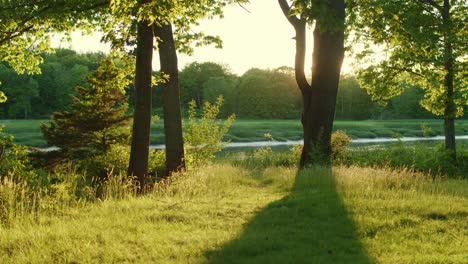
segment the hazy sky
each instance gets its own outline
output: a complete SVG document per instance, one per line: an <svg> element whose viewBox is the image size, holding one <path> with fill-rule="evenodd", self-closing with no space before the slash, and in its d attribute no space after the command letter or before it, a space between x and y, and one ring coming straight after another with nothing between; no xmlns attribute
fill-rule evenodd
<svg viewBox="0 0 468 264"><path fill-rule="evenodd" d="M225 9L225 15L224 19L203 20L198 28L202 30L207 34L220 36L224 44L222 49L216 49L211 46L196 48L195 53L191 56L179 54L179 65L181 70L188 63L196 61L200 62L211 61L228 65L235 74L242 74L251 67L264 68L274 68L282 66L294 66L295 42L292 38L295 34L293 28L284 17L276 0L257 0L243 6L250 11L250 13L238 5L231 6ZM70 47L81 52L97 50L108 51L108 46L99 42L100 36L83 36L79 33L74 33L72 43L61 43L55 41L54 46ZM306 70L311 68L311 56L312 30L309 30L307 47ZM155 55L155 71L160 67ZM348 67L346 61L343 70L348 71Z"/></svg>

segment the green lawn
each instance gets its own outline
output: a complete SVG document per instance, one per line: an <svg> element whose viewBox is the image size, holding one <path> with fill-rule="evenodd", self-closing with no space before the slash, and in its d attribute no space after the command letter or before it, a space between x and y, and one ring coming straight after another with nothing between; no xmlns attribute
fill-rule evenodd
<svg viewBox="0 0 468 264"><path fill-rule="evenodd" d="M392 137L397 133L404 137L424 136L421 127L421 123L425 122L432 129L432 135L443 135L443 120L385 120L381 121L369 120L364 121L335 121L334 130L344 130L353 138L363 138ZM277 140L297 140L302 138L302 128L299 120L236 120L225 139L235 142L247 142L264 140L264 134L269 133ZM39 126L39 122L48 122L45 120L0 120L0 125L3 125L5 132L10 133L14 136L17 143L30 146L45 146L45 142L40 131ZM153 124L151 131L151 144L162 144L164 141L162 121L158 121ZM456 135L468 135L468 120L456 120Z"/></svg>
<svg viewBox="0 0 468 264"><path fill-rule="evenodd" d="M2 263L374 263L468 263L468 181L448 179L434 180L423 175L380 169L335 167L332 172L326 168L312 168L298 174L295 168L273 167L261 170L227 164L208 165L200 171L176 178L171 185L145 197L86 204L78 208L64 208L53 213L42 213L34 220L18 220L7 227L0 227L0 258Z"/></svg>

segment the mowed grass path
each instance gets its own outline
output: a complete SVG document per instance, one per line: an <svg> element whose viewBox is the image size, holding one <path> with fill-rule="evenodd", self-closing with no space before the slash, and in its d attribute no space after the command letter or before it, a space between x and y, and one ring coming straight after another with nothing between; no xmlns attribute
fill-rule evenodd
<svg viewBox="0 0 468 264"><path fill-rule="evenodd" d="M355 121L335 121L334 126L334 130L344 130L353 138L365 138L392 137L398 134L402 136L413 137L423 137L423 132L420 125L425 122L432 131L431 135L443 135L443 120L428 119L430 120L377 120ZM235 121L232 127L224 139L234 142L244 142L261 141L265 140L264 134L268 133L272 135L275 140L298 140L302 138L302 127L299 120L246 120L240 119ZM10 134L14 135L16 143L29 146L44 147L46 143L43 138L39 127L39 123L49 121L45 120L0 120L0 126L4 125L4 131ZM163 129L163 121L159 120L152 125L151 132L151 144L163 144L164 140ZM468 120L456 120L456 135L468 135Z"/></svg>
<svg viewBox="0 0 468 264"><path fill-rule="evenodd" d="M172 184L149 196L118 201L107 201L78 208L63 210L61 216L41 215L35 223L20 221L7 228L0 228L0 263L373 263L468 263L468 181L433 179L423 175L385 170L337 167L332 170L325 168L313 168L297 174L296 168L273 167L262 170L224 164L209 165L201 171L176 178Z"/></svg>

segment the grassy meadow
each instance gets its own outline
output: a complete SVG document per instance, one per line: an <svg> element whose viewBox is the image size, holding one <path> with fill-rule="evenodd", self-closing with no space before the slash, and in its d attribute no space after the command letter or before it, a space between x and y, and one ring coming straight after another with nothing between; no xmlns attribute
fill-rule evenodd
<svg viewBox="0 0 468 264"><path fill-rule="evenodd" d="M406 170L375 169L354 167L312 168L298 173L296 167L254 167L226 162L207 166L198 171L175 177L170 185L161 184L150 194L143 197L133 197L130 192L124 199L109 199L99 202L60 206L64 201L57 200L56 210L45 208L36 211L34 217L22 217L0 227L0 258L3 263L255 263L468 263L468 182L464 180L434 178Z"/></svg>
<svg viewBox="0 0 468 264"><path fill-rule="evenodd" d="M408 137L423 137L423 132L420 124L425 123L431 130L430 135L443 135L443 120L427 119L429 120L376 120L354 121L334 121L334 130L344 130L353 138L366 138L391 137L397 135ZM264 133L270 133L275 140L297 140L302 138L302 128L299 120L244 120L240 119L235 121L232 127L224 139L234 142L243 142L260 141L265 140ZM44 122L49 122L46 120L0 120L0 125L4 125L4 132L14 135L16 144L38 147L43 147L47 144L42 137L39 127L39 123ZM163 120L158 120L152 125L151 132L151 144L161 144L164 142L163 129ZM456 120L456 135L468 135L468 120Z"/></svg>
<svg viewBox="0 0 468 264"><path fill-rule="evenodd" d="M298 171L297 166L301 150L296 146L286 151L276 151L270 147L224 152L214 160L200 164L189 172L166 179L152 178L154 183L146 195L136 195L135 179L125 176L128 159L124 146L109 151L105 157L95 156L91 160L65 161L53 168L29 166L20 154L18 160L2 159L7 172L0 179L0 263L310 263L468 263L468 183L465 172L468 167L468 153L464 144L458 144L456 167L441 146L430 146L420 143L408 146L400 141L379 148L342 148L335 142L334 167L313 167ZM430 128L430 135L442 134L442 120L396 120L392 121L336 121L335 129L345 130L354 138L390 137L399 134L403 136L423 136L422 121ZM264 133L270 133L275 140L300 139L301 127L298 120L237 120L227 137L233 141L247 141L264 140ZM39 121L1 121L5 132L13 134L21 145L44 146L38 126ZM158 121L152 127L152 143L161 143L162 122ZM457 121L457 134L468 134L468 121ZM98 162L105 162L105 175L96 174L103 165ZM160 155L153 154L154 164L163 161Z"/></svg>

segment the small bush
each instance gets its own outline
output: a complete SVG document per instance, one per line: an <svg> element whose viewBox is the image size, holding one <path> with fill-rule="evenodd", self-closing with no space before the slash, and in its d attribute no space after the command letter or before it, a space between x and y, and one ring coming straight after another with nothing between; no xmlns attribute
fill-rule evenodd
<svg viewBox="0 0 468 264"><path fill-rule="evenodd" d="M30 183L34 183L37 179L29 160L27 151L26 147L21 146L13 143L13 136L4 133L2 127L0 127L0 180L10 175L17 175L14 177L22 177L16 180L25 180Z"/></svg>
<svg viewBox="0 0 468 264"><path fill-rule="evenodd" d="M340 130L337 131L333 133L332 132L331 140L332 156L332 160L335 160L347 158L348 152L348 146L351 142L351 138L344 131Z"/></svg>
<svg viewBox="0 0 468 264"><path fill-rule="evenodd" d="M420 125L422 132L423 136L426 137L435 136L435 134L432 130L428 125L426 122L422 122Z"/></svg>
<svg viewBox="0 0 468 264"><path fill-rule="evenodd" d="M290 151L291 155L298 158L298 159L300 158L302 153L303 145L299 144L295 145L290 149Z"/></svg>
<svg viewBox="0 0 468 264"><path fill-rule="evenodd" d="M263 147L261 148L257 148L253 153L252 157L254 162L258 164L258 166L263 167L261 168L267 167L273 165L275 159L274 158L275 154L272 149L271 147Z"/></svg>
<svg viewBox="0 0 468 264"><path fill-rule="evenodd" d="M89 157L81 161L78 161L80 171L86 172L86 174L99 178L103 180L110 174L126 174L128 167L128 163L130 155L130 149L128 146L118 145L111 145L108 151L104 153Z"/></svg>
<svg viewBox="0 0 468 264"><path fill-rule="evenodd" d="M165 171L166 171L165 158L165 151L163 150L151 150L149 156L149 168L150 174L157 176L160 175L164 175Z"/></svg>
<svg viewBox="0 0 468 264"><path fill-rule="evenodd" d="M235 115L231 115L223 122L217 119L221 107L223 103L223 99L220 95L215 103L205 102L200 113L197 114L196 103L193 99L189 104L188 117L188 122L184 124L185 157L186 157L187 168L196 168L216 157L213 155L223 148L223 137L225 136L235 119Z"/></svg>

